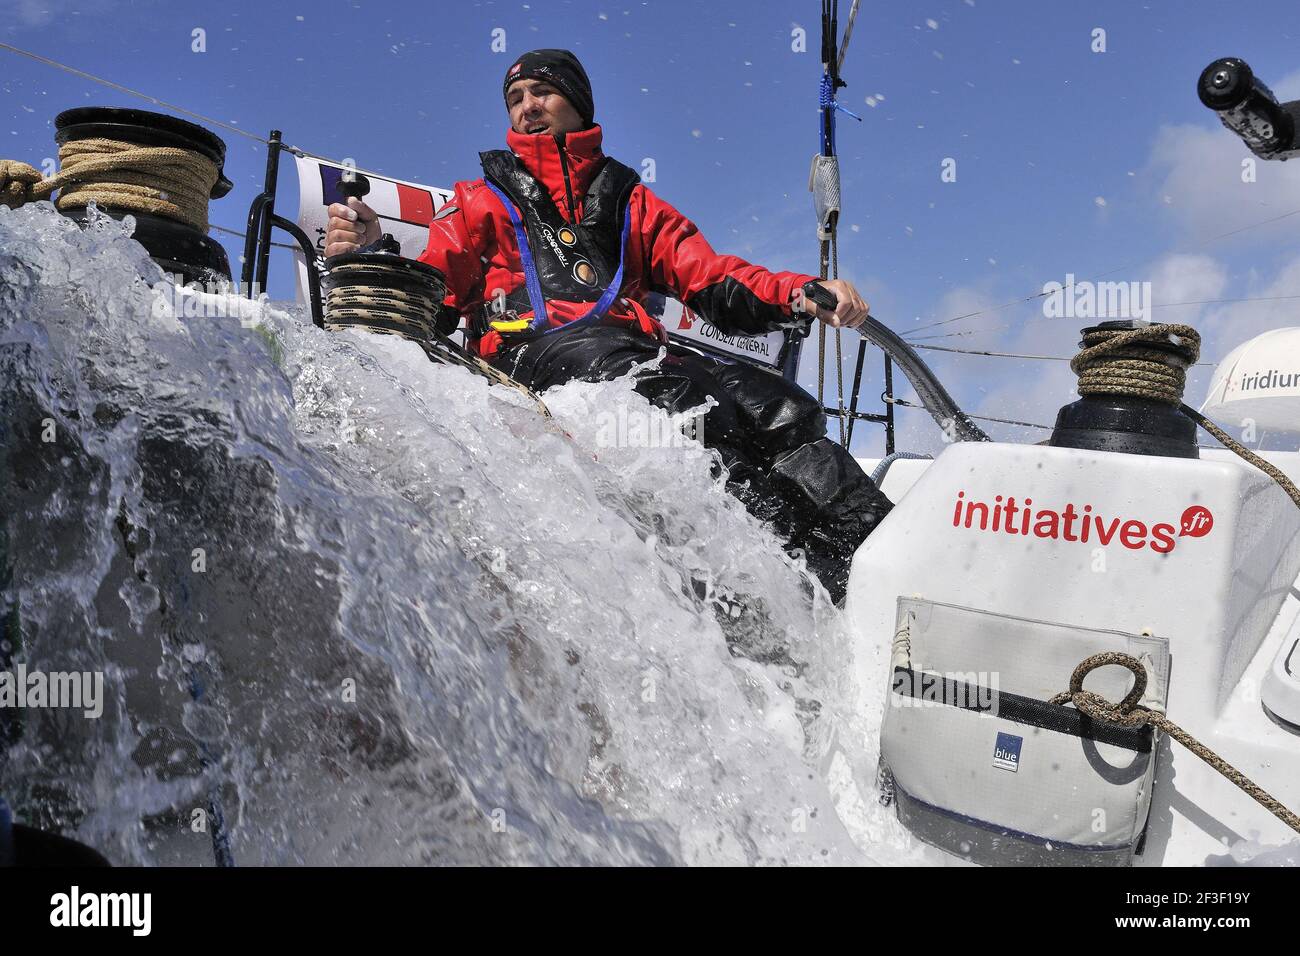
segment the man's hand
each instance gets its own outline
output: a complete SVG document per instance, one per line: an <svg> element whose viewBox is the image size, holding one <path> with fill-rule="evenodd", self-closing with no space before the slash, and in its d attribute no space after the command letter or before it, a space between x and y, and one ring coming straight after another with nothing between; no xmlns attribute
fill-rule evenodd
<svg viewBox="0 0 1300 956"><path fill-rule="evenodd" d="M371 208L358 198L349 197L347 205L335 203L328 207L329 218L326 236L325 257L354 252L360 247L378 241L382 234L377 215Z"/></svg>
<svg viewBox="0 0 1300 956"><path fill-rule="evenodd" d="M835 295L839 303L833 311L822 308L810 299L804 299L804 309L826 324L838 328L856 328L864 322L869 313L869 306L851 282L837 280L822 280L818 283Z"/></svg>

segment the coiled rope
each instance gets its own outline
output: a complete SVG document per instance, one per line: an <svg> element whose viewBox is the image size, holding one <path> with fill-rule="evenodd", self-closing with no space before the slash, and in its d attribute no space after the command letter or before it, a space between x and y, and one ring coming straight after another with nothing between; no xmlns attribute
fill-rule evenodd
<svg viewBox="0 0 1300 956"><path fill-rule="evenodd" d="M328 264L329 282L325 303L325 328L335 330L350 327L363 327L375 332L396 334L417 342L432 338L435 317L445 297L445 287L432 271L421 273L398 268L398 262L384 263L381 255L372 255L361 261Z"/></svg>
<svg viewBox="0 0 1300 956"><path fill-rule="evenodd" d="M1059 693L1048 702L1055 705L1070 703L1091 719L1108 721L1129 727L1150 726L1167 733L1248 795L1293 830L1300 834L1300 817L1289 810L1274 797L1164 715L1138 704L1145 692L1147 681L1145 667L1136 657L1120 652L1104 652L1085 658L1075 669L1070 678L1069 691ZM1090 671L1109 665L1123 666L1133 673L1135 680L1133 688L1119 703L1114 703L1098 694L1083 689L1083 681Z"/></svg>
<svg viewBox="0 0 1300 956"><path fill-rule="evenodd" d="M1196 329L1186 324L1155 324L1141 328L1125 329L1090 328L1083 333L1083 348L1071 361L1071 367L1078 376L1078 391L1081 396L1104 395L1147 399L1174 406L1230 450L1272 478L1300 508L1300 489L1278 468L1233 439L1221 428L1182 402L1187 369L1199 359L1201 339Z"/></svg>
<svg viewBox="0 0 1300 956"><path fill-rule="evenodd" d="M1083 349L1071 360L1071 368L1078 376L1078 391L1081 396L1112 395L1145 398L1173 405L1181 404L1187 370L1200 356L1200 335L1192 326L1179 324L1163 324L1131 329L1094 328L1083 331Z"/></svg>
<svg viewBox="0 0 1300 956"><path fill-rule="evenodd" d="M152 214L175 220L205 232L208 228L208 204L211 191L221 175L215 162L197 152L174 147L150 147L104 138L86 138L63 143L59 150L60 171L47 179L28 163L12 160L0 160L0 203L15 209L27 202L43 200L59 192L56 206L60 210L86 207L90 202L128 212Z"/></svg>
<svg viewBox="0 0 1300 956"><path fill-rule="evenodd" d="M457 344L437 329L435 320L444 302L445 286L435 270L396 256L368 254L349 261L327 263L329 274L324 319L325 329L362 328L376 333L397 335L419 344L432 361L457 365L526 396L546 419L553 419L549 409L535 392Z"/></svg>

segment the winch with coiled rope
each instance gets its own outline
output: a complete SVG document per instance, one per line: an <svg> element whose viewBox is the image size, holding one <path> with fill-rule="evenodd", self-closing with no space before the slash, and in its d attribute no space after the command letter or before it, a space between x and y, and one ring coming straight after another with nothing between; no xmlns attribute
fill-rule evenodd
<svg viewBox="0 0 1300 956"><path fill-rule="evenodd" d="M326 259L324 318L325 328L336 331L351 328L398 336L417 343L432 361L460 366L497 384L517 391L526 396L545 417L551 417L547 406L534 392L454 342L438 328L438 319L445 293L445 277L431 266L388 252L354 252Z"/></svg>
<svg viewBox="0 0 1300 956"><path fill-rule="evenodd" d="M132 214L136 222L134 237L166 271L182 276L186 282L231 278L228 258L221 244L208 236L208 201L226 195L233 186L224 174L225 143L205 128L174 117L135 109L84 107L61 112L55 119L56 141L59 147L59 171L47 178L31 164L14 160L0 160L0 202L14 209L28 202L52 199L60 212L84 224L90 203L117 219Z"/></svg>
<svg viewBox="0 0 1300 956"><path fill-rule="evenodd" d="M324 328L336 331L347 328L359 328L378 333L396 335L417 343L432 361L460 366L494 383L524 394L545 418L552 419L548 408L536 393L447 337L460 317L453 315L450 323L440 327L446 288L446 277L433 266L401 257L401 245L388 233L372 248L326 259L324 315ZM362 199L371 189L368 177L354 170L345 175L339 190L349 198Z"/></svg>
<svg viewBox="0 0 1300 956"><path fill-rule="evenodd" d="M1082 330L1081 350L1070 363L1078 376L1079 401L1061 408L1049 445L1104 451L1199 459L1196 430L1199 425L1230 451L1268 474L1300 508L1300 490L1280 469L1242 445L1200 413L1182 402L1188 368L1199 359L1201 338L1195 327L1183 324L1149 324L1136 320L1106 322Z"/></svg>
<svg viewBox="0 0 1300 956"><path fill-rule="evenodd" d="M445 278L434 268L416 261L385 253L350 253L332 257L326 261L327 274L322 284L325 291L325 327L331 331L354 326L385 334L395 334L419 343L431 340L434 331L435 317L445 295Z"/></svg>
<svg viewBox="0 0 1300 956"><path fill-rule="evenodd" d="M1071 367L1079 377L1080 400L1061 409L1049 444L1062 447L1197 459L1196 423L1179 412L1187 370L1199 357L1200 337L1194 328L1184 325L1151 325L1137 320L1108 321L1082 330L1081 352L1072 360Z"/></svg>

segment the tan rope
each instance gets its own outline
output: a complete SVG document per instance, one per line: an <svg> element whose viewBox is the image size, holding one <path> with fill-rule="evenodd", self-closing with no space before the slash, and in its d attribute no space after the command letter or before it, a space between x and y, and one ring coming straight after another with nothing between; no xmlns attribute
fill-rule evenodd
<svg viewBox="0 0 1300 956"><path fill-rule="evenodd" d="M1185 405L1181 405L1181 412L1194 420L1227 448L1271 477L1286 493L1296 505L1300 508L1300 489L1277 467L1234 440L1222 429L1195 410Z"/></svg>
<svg viewBox="0 0 1300 956"><path fill-rule="evenodd" d="M825 363L826 347L826 327L824 323L818 323L818 387L817 398L819 406L824 407L825 403L824 396Z"/></svg>
<svg viewBox="0 0 1300 956"><path fill-rule="evenodd" d="M824 391L826 345L826 324L818 322L818 358L817 399L819 407L825 409ZM824 281L828 278L830 248L828 238L819 241L820 267L820 279Z"/></svg>
<svg viewBox="0 0 1300 956"><path fill-rule="evenodd" d="M40 190L43 179L41 172L26 163L14 160L0 160L0 203L12 209L16 209L28 201L42 198L49 193Z"/></svg>
<svg viewBox="0 0 1300 956"><path fill-rule="evenodd" d="M1200 335L1192 326L1179 324L1159 324L1131 330L1092 329L1084 331L1083 348L1071 361L1071 368L1078 376L1078 391L1081 396L1113 394L1146 398L1174 405L1181 404L1187 368L1198 360L1200 349ZM1153 347L1157 343L1163 345L1176 344L1176 351Z"/></svg>
<svg viewBox="0 0 1300 956"><path fill-rule="evenodd" d="M1145 668L1137 658L1121 652L1104 652L1085 658L1075 669L1070 678L1070 690L1056 695L1048 702L1057 705L1072 704L1091 719L1108 721L1129 727L1149 725L1168 734L1250 796L1289 827L1300 834L1300 818L1274 797L1164 715L1138 704L1145 691L1147 680ZM1121 665L1134 673L1135 685L1117 705L1100 695L1083 689L1084 678L1093 670L1108 665Z"/></svg>
<svg viewBox="0 0 1300 956"><path fill-rule="evenodd" d="M12 208L59 193L56 205L60 210L85 207L92 201L101 206L129 212L145 213L177 220L205 232L208 228L208 204L211 190L221 175L216 164L198 152L172 147L148 147L102 138L88 138L65 143L59 150L60 171L46 180L29 164L11 160L0 161L0 201Z"/></svg>

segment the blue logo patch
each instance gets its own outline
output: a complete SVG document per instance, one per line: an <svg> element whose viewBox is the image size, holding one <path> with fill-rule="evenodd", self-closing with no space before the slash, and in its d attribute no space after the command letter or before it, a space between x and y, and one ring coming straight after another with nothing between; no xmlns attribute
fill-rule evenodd
<svg viewBox="0 0 1300 956"><path fill-rule="evenodd" d="M999 732L996 739L992 766L1017 773L1019 764L1023 738L1015 735Z"/></svg>

